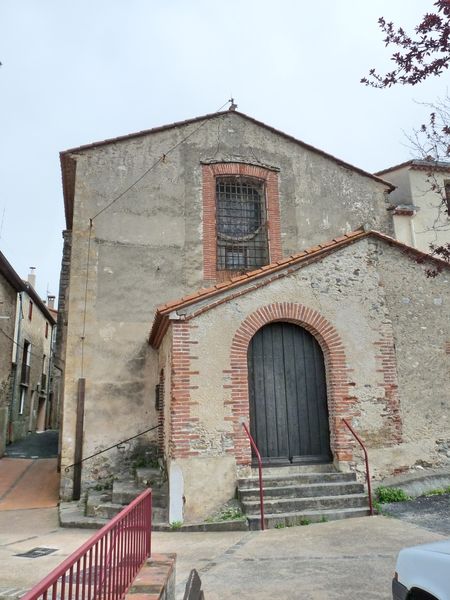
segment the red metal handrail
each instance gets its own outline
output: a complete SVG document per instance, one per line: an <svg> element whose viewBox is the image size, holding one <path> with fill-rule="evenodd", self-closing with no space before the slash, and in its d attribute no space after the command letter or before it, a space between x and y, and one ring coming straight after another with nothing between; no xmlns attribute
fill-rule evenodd
<svg viewBox="0 0 450 600"><path fill-rule="evenodd" d="M264 503L263 490L262 467L262 462L260 454L255 442L248 429L247 425L244 423L242 423L244 429L249 439L251 445L255 452L258 461L259 481L260 505L260 526L261 530L265 530L264 517Z"/></svg>
<svg viewBox="0 0 450 600"><path fill-rule="evenodd" d="M372 517L374 513L373 508L372 496L370 474L368 456L366 448L364 444L359 436L344 417L342 420L358 442L363 450L365 459L366 475L369 503L370 514Z"/></svg>
<svg viewBox="0 0 450 600"><path fill-rule="evenodd" d="M151 553L152 490L148 489L142 493L101 529L65 560L46 577L23 596L21 600L94 600L122 600L131 584L142 566Z"/></svg>

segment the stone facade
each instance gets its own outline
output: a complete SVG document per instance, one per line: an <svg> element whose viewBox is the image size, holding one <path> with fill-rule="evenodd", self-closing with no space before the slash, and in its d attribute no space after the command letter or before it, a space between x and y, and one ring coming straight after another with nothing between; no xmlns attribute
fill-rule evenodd
<svg viewBox="0 0 450 600"><path fill-rule="evenodd" d="M387 195L391 188L386 182L237 112L225 112L65 152L61 154L67 225L71 237L70 272L64 291L67 325L60 355L65 357L63 443L60 456L63 466L74 462L78 378L86 379L83 457L157 424L161 417L154 403L155 387L160 381L162 367L157 352L148 346L147 338L153 314L158 305L213 282L214 246L208 238L214 216L207 198L208 174L249 172L268 173L265 182L269 215L269 260L276 260L304 248L358 228L363 224L390 233L391 221L386 211ZM83 468L83 487L90 486L97 477L88 461ZM63 474L62 497L70 498L72 486L72 474ZM177 381L166 366L164 390L176 389ZM181 336L177 352L186 353ZM158 441L157 433L148 439ZM166 438L165 446L174 442Z"/></svg>
<svg viewBox="0 0 450 600"><path fill-rule="evenodd" d="M4 256L0 252L0 327L1 331L0 338L0 457L3 455L8 437L8 430L14 378L14 372L12 368L12 364L14 360L14 334L16 317L17 301L17 294L22 288L22 283L9 264Z"/></svg>
<svg viewBox="0 0 450 600"><path fill-rule="evenodd" d="M172 440L169 456L169 470L176 466L176 477L183 482L182 495L185 501L183 517L188 520L202 519L232 497L238 474L247 474L251 460L250 449L241 422L249 422L247 349L252 336L265 324L280 320L294 323L310 331L319 342L325 357L331 448L335 464L341 471L362 467L361 457L342 421L346 417L368 445L373 475L377 478L420 465L440 466L449 464L449 458L439 450L444 440L448 443L448 424L450 417L450 394L447 383L450 375L450 363L446 348L450 335L449 306L449 270L439 279L429 280L424 270L404 249L376 236L368 235L309 264L301 262L247 283L242 281L232 289L219 290L211 297L201 297L179 310L172 308L166 338L172 340L172 389L165 396L171 407L170 420L166 421L166 436ZM204 494L204 481L224 482L207 488L208 494Z"/></svg>

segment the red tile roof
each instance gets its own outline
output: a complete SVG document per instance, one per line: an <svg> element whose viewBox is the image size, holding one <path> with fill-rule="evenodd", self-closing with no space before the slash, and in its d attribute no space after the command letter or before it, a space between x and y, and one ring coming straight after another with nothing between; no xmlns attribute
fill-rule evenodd
<svg viewBox="0 0 450 600"><path fill-rule="evenodd" d="M333 161L343 167L375 180L384 185L390 190L395 190L395 186L375 175L365 171L333 156L317 148L241 112L228 110L209 114L141 131L96 142L65 150L60 153L66 220L67 228L71 229L72 225L75 182L76 160L73 155L89 150L98 148L107 145L138 138L174 128L190 125L201 121L213 119L225 115L237 115L273 133L302 146L304 148Z"/></svg>
<svg viewBox="0 0 450 600"><path fill-rule="evenodd" d="M155 348L159 347L169 324L169 315L174 311L179 311L195 304L236 288L247 283L281 271L291 266L308 264L312 261L318 260L341 248L364 238L373 237L380 239L405 251L423 260L428 260L440 266L450 268L450 264L445 261L431 256L417 249L413 248L377 231L366 231L360 229L315 246L271 264L233 278L228 281L217 284L207 288L203 288L194 293L164 304L157 307L150 334L149 343Z"/></svg>

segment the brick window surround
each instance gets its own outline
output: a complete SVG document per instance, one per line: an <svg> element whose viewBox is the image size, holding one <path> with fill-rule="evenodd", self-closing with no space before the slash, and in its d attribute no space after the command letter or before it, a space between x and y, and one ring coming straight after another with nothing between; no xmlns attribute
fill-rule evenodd
<svg viewBox="0 0 450 600"><path fill-rule="evenodd" d="M300 304L284 302L271 304L259 308L245 319L234 335L231 347L230 368L223 375L231 377L231 385L223 386L231 389L231 398L226 404L230 404L231 416L225 418L232 422L234 434L234 452L238 466L247 466L251 464L251 453L249 443L242 426L242 421L249 422L248 374L247 356L249 343L257 331L266 324L276 321L286 321L299 325L311 333L317 340L323 351L326 373L331 449L336 462L347 462L353 459L351 436L342 423L342 418L352 419L357 413L356 399L351 393L352 388L351 371L348 367L344 348L337 330L317 311Z"/></svg>
<svg viewBox="0 0 450 600"><path fill-rule="evenodd" d="M243 176L256 179L264 183L267 215L269 262L273 263L282 258L280 217L278 171L258 166L244 163L228 162L226 163L202 164L203 229L204 280L208 285L222 279L217 271L216 208L216 178L220 176Z"/></svg>

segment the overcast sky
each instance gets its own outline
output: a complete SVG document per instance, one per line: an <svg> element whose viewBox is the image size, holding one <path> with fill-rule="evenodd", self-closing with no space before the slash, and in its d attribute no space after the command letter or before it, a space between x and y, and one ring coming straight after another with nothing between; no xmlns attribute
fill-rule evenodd
<svg viewBox="0 0 450 600"><path fill-rule="evenodd" d="M432 7L432 0L323 0L316 2L301 0L229 0L222 2L207 0L0 0L0 176L0 249L24 279L30 266L37 267L37 290L44 298L47 292L57 294L64 222L59 156L60 150L213 112L233 94L239 110L372 173L412 157L404 134L424 122L428 111L417 102L431 101L446 94L448 75L413 88L397 88L382 91L365 87L358 82L370 67L388 68L390 52L384 48L377 22L379 15L410 28Z"/></svg>

